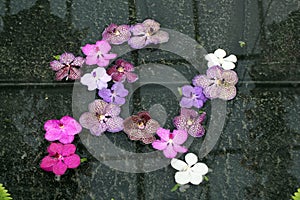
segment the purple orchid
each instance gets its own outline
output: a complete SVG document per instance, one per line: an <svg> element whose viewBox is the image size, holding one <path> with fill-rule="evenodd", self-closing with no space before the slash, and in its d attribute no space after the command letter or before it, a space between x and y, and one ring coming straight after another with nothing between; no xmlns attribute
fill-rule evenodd
<svg viewBox="0 0 300 200"><path fill-rule="evenodd" d="M149 144L153 142L156 138L154 136L156 132L159 127L160 126L158 122L152 119L149 113L144 111L145 112L140 112L136 115L134 115L125 119L123 125L124 123L124 132L128 135L129 139L134 140L139 140L143 142L145 144Z"/></svg>
<svg viewBox="0 0 300 200"><path fill-rule="evenodd" d="M111 76L110 76L107 74L105 69L101 67L98 67L95 69L90 73L88 73L83 76L80 81L83 85L87 85L89 91L95 90L96 88L100 90L104 88L107 88L108 84L106 83L109 82L111 80Z"/></svg>
<svg viewBox="0 0 300 200"><path fill-rule="evenodd" d="M203 92L206 97L210 99L220 98L221 99L225 100L229 100L233 99L236 95L236 89L235 85L238 81L238 78L237 73L231 70L224 70L220 67L218 66L214 66L207 69L206 75L200 75L196 76L193 80L193 84L196 86L204 88Z"/></svg>
<svg viewBox="0 0 300 200"><path fill-rule="evenodd" d="M110 45L107 41L103 40L99 41L97 41L96 44L87 44L83 47L82 48L82 52L87 56L86 59L86 64L89 65L94 65L96 64L101 67L105 67L108 66L109 62L109 60L113 59L117 57L117 54L109 53L110 49L111 51L111 47Z"/></svg>
<svg viewBox="0 0 300 200"><path fill-rule="evenodd" d="M126 78L128 82L131 83L135 82L138 78L138 77L135 73L131 73L134 71L134 65L122 59L118 59L116 62L116 63L114 66L107 70L107 73L112 76L112 79L117 82L122 82L126 80Z"/></svg>
<svg viewBox="0 0 300 200"><path fill-rule="evenodd" d="M105 102L110 103L114 103L118 105L122 105L125 104L125 98L128 94L128 90L125 89L123 84L118 82L115 82L111 89L108 89L104 88L100 90L99 90L98 94Z"/></svg>
<svg viewBox="0 0 300 200"><path fill-rule="evenodd" d="M180 105L181 107L190 108L193 106L197 108L202 108L207 99L204 95L203 92L203 88L201 87L193 87L189 85L186 85L182 87L182 92L183 96L180 102Z"/></svg>
<svg viewBox="0 0 300 200"><path fill-rule="evenodd" d="M140 49L144 47L149 44L158 44L167 42L169 39L169 35L167 32L160 30L160 24L157 22L151 19L147 19L142 23L137 24L131 28L131 32L132 32L134 36L129 39L128 43L132 48L136 49Z"/></svg>
<svg viewBox="0 0 300 200"><path fill-rule="evenodd" d="M130 26L128 25L119 25L119 26L115 24L110 24L104 31L102 34L102 38L111 44L113 44L118 45L123 43L129 40L131 35L130 28Z"/></svg>
<svg viewBox="0 0 300 200"><path fill-rule="evenodd" d="M59 140L61 143L66 144L71 143L74 139L74 135L75 135L81 132L82 128L80 124L73 118L68 116L64 116L59 120L54 119L46 121L45 125L44 123L44 128L46 132L45 136L46 140L51 141Z"/></svg>
<svg viewBox="0 0 300 200"><path fill-rule="evenodd" d="M43 158L40 165L41 168L46 171L50 171L57 175L63 175L69 167L70 168L77 168L80 164L80 158L76 153L75 155L76 147L76 146L72 144L66 144L64 145L60 143L51 143L47 150L49 154L49 155Z"/></svg>
<svg viewBox="0 0 300 200"><path fill-rule="evenodd" d="M50 65L53 70L56 71L56 80L61 80L64 78L73 80L80 79L82 73L80 69L84 63L84 58L80 57L76 57L71 53L63 53L60 57L59 61L57 60L50 62Z"/></svg>
<svg viewBox="0 0 300 200"><path fill-rule="evenodd" d="M106 103L105 101L97 99L93 102L89 104L89 112L86 112L81 115L79 121L81 125L85 128L90 130L91 134L98 136L102 134L102 133L106 131L113 132L118 132L122 130L123 128L123 120L119 115L121 111L120 106L116 105L117 104Z"/></svg>
<svg viewBox="0 0 300 200"><path fill-rule="evenodd" d="M155 140L152 144L153 148L160 150L162 150L166 158L174 158L177 154L177 152L184 153L188 151L188 149L182 146L181 145L187 140L188 136L187 132L183 130L174 130L172 134L170 131L171 130L160 128L157 130L157 134L160 138L160 140Z"/></svg>
<svg viewBox="0 0 300 200"><path fill-rule="evenodd" d="M187 132L190 135L194 137L201 137L204 135L205 131L205 130L201 124L204 120L206 116L206 114L205 112L203 113L199 116L198 112L194 110L191 109L181 108L181 111L180 116L176 116L173 121L173 122L175 126L178 130L183 130Z"/></svg>

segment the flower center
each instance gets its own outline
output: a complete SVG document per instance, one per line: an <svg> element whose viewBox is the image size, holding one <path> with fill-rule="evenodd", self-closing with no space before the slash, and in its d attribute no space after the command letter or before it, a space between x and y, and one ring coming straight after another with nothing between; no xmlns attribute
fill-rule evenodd
<svg viewBox="0 0 300 200"><path fill-rule="evenodd" d="M60 154L56 153L55 157L54 155L55 159L59 160L63 160L63 156Z"/></svg>
<svg viewBox="0 0 300 200"><path fill-rule="evenodd" d="M118 36L121 34L116 28L114 31L114 33L117 37Z"/></svg>
<svg viewBox="0 0 300 200"><path fill-rule="evenodd" d="M141 121L137 123L139 129L144 129L145 127L145 125L143 121Z"/></svg>
<svg viewBox="0 0 300 200"><path fill-rule="evenodd" d="M58 126L59 126L59 128L63 129L64 128L64 124L60 122Z"/></svg>
<svg viewBox="0 0 300 200"><path fill-rule="evenodd" d="M187 125L190 126L193 124L193 120L189 119L187 122Z"/></svg>
<svg viewBox="0 0 300 200"><path fill-rule="evenodd" d="M124 73L124 68L123 67L119 67L117 70L117 71L122 73L123 71Z"/></svg>
<svg viewBox="0 0 300 200"><path fill-rule="evenodd" d="M220 65L221 64L225 63L224 62L224 59L223 58L219 58Z"/></svg>
<svg viewBox="0 0 300 200"><path fill-rule="evenodd" d="M96 72L93 72L92 75L94 77L96 77Z"/></svg>

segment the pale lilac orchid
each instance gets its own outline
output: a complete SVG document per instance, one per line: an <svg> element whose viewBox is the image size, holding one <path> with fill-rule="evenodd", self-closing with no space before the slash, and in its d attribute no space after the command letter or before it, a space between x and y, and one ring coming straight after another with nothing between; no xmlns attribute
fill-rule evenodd
<svg viewBox="0 0 300 200"><path fill-rule="evenodd" d="M193 80L193 84L196 86L204 88L203 92L206 97L210 99L220 98L221 99L225 100L229 100L233 99L236 95L236 88L235 86L238 81L238 77L236 73L232 70L224 70L220 67L218 66L214 66L207 69L206 75L200 75L196 76Z"/></svg>
<svg viewBox="0 0 300 200"><path fill-rule="evenodd" d="M103 40L99 41L97 41L96 44L87 44L83 47L82 48L82 52L87 56L86 59L86 64L89 65L94 65L96 64L101 67L104 67L108 66L110 60L116 58L117 56L117 54L109 53L110 49L111 51L111 47L110 45L107 41Z"/></svg>
<svg viewBox="0 0 300 200"><path fill-rule="evenodd" d="M181 160L174 158L171 161L171 165L174 169L178 170L175 175L175 180L177 184L184 185L190 183L195 184L193 185L198 185L203 181L203 177L207 174L209 170L206 164L204 163L198 162L198 159L196 155L192 153L189 153L185 155L185 162Z"/></svg>
<svg viewBox="0 0 300 200"><path fill-rule="evenodd" d="M43 158L41 162L40 166L43 170L52 172L57 175L59 175L59 176L64 174L68 168L77 168L80 164L80 158L76 153L75 155L76 147L74 144L66 144L64 145L60 143L51 143L47 150L49 154L49 155Z"/></svg>
<svg viewBox="0 0 300 200"><path fill-rule="evenodd" d="M174 130L172 134L169 129L158 128L157 133L157 134L160 138L160 140L155 140L152 144L153 148L155 149L162 150L165 157L170 158L174 158L177 154L177 152L184 153L188 151L188 149L182 146L181 145L187 140L188 136L187 132L183 130Z"/></svg>
<svg viewBox="0 0 300 200"><path fill-rule="evenodd" d="M119 82L117 82L112 85L111 89L102 88L104 89L99 90L98 94L105 102L110 103L114 103L118 105L122 105L125 104L126 99L125 98L128 94L128 90L126 90L123 84Z"/></svg>
<svg viewBox="0 0 300 200"><path fill-rule="evenodd" d="M123 128L123 120L119 115L121 111L120 106L110 103L106 103L105 101L97 99L93 102L89 104L89 112L86 112L81 115L79 121L81 125L85 128L90 130L91 134L98 136L99 136L106 131L111 132L118 132L122 130Z"/></svg>
<svg viewBox="0 0 300 200"><path fill-rule="evenodd" d="M201 137L204 135L205 131L204 127L201 124L204 120L206 116L206 114L205 112L200 115L199 115L197 111L191 109L181 108L180 116L176 116L173 120L173 122L175 126L178 130L183 130L187 132L190 135L194 137Z"/></svg>
<svg viewBox="0 0 300 200"><path fill-rule="evenodd" d="M147 19L142 23L137 24L131 28L131 33L132 31L133 35L129 40L128 43L132 48L136 49L140 49L148 45L149 44L158 44L167 42L169 39L169 35L167 32L160 30L160 24L157 22L151 19Z"/></svg>
<svg viewBox="0 0 300 200"><path fill-rule="evenodd" d="M46 121L44 125L44 128L46 132L45 136L46 140L50 141L54 141L57 140L64 144L67 144L73 142L74 138L74 134L75 135L81 132L82 128L80 124L73 118L69 116L65 116L58 120L54 119Z"/></svg>
<svg viewBox="0 0 300 200"><path fill-rule="evenodd" d="M208 62L208 67L216 66L220 66L224 69L226 70L230 70L235 68L235 63L237 62L237 58L236 56L232 54L227 57L224 56L226 56L226 52L222 49L218 49L213 53L207 54L205 57L205 58Z"/></svg>
<svg viewBox="0 0 300 200"><path fill-rule="evenodd" d="M193 87L189 85L186 85L182 87L182 94L183 96L180 102L180 105L181 107L190 108L194 106L194 107L199 108L203 107L203 106L207 99L204 95L203 92L203 88L201 87Z"/></svg>
<svg viewBox="0 0 300 200"><path fill-rule="evenodd" d="M130 26L128 25L119 25L119 26L115 24L110 24L104 31L102 34L102 39L107 41L111 44L113 44L118 45L123 43L129 40L131 35L130 28Z"/></svg>
<svg viewBox="0 0 300 200"><path fill-rule="evenodd" d="M65 78L66 78L66 80L70 79L73 80L80 79L82 72L80 69L84 63L84 58L80 57L76 57L71 53L63 53L60 57L59 61L57 60L50 62L50 67L51 65L52 70L56 71L56 80L61 80Z"/></svg>
<svg viewBox="0 0 300 200"><path fill-rule="evenodd" d="M111 80L111 76L110 76L107 74L105 69L100 67L98 67L95 69L90 73L88 73L83 76L80 81L83 85L87 85L88 86L88 90L91 91L97 89L102 90L100 89L107 88L108 84L106 83L109 82Z"/></svg>

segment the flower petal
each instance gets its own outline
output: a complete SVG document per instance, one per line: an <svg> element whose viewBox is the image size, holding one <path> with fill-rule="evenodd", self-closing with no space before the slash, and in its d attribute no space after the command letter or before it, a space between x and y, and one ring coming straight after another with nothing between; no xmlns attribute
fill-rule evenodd
<svg viewBox="0 0 300 200"><path fill-rule="evenodd" d="M209 68L206 72L208 78L211 79L215 79L222 80L222 75L223 69L221 67L217 66L213 66Z"/></svg>
<svg viewBox="0 0 300 200"><path fill-rule="evenodd" d="M209 169L208 168L206 164L204 163L196 163L191 169L192 171L197 173L203 175L207 174Z"/></svg>
<svg viewBox="0 0 300 200"><path fill-rule="evenodd" d="M192 81L194 86L199 87L205 88L213 84L214 82L215 81L209 78L205 75L197 75L199 76L195 76L193 79L193 81Z"/></svg>
<svg viewBox="0 0 300 200"><path fill-rule="evenodd" d="M125 98L117 96L115 96L114 99L114 103L118 105L122 105L125 104L126 100Z"/></svg>
<svg viewBox="0 0 300 200"><path fill-rule="evenodd" d="M165 150L167 146L167 142L164 142L159 140L155 140L152 144L152 146L154 149L161 150Z"/></svg>
<svg viewBox="0 0 300 200"><path fill-rule="evenodd" d="M194 137L202 137L204 135L205 131L204 127L202 126L201 125L199 121L197 119L194 124L191 125L188 131L188 134Z"/></svg>
<svg viewBox="0 0 300 200"><path fill-rule="evenodd" d="M49 156L47 156L43 158L41 162L40 167L44 170L48 171L52 171L52 167L58 162L57 160Z"/></svg>
<svg viewBox="0 0 300 200"><path fill-rule="evenodd" d="M131 83L136 82L134 81L138 80L138 76L134 73L129 72L125 73L125 74L128 82Z"/></svg>
<svg viewBox="0 0 300 200"><path fill-rule="evenodd" d="M174 149L172 145L168 144L170 145L167 145L166 149L163 150L163 154L164 154L166 158L174 158L177 154L177 153Z"/></svg>
<svg viewBox="0 0 300 200"><path fill-rule="evenodd" d="M237 57L234 55L232 54L227 57L223 59L225 60L223 61L235 62L233 63L237 62Z"/></svg>
<svg viewBox="0 0 300 200"><path fill-rule="evenodd" d="M160 127L160 129L159 127L156 133L157 133L157 135L162 139L160 140L168 141L170 138L170 130L166 129L164 129Z"/></svg>
<svg viewBox="0 0 300 200"><path fill-rule="evenodd" d="M63 144L62 153L61 151L62 156L68 156L74 154L76 150L76 146L73 144L65 144L64 146Z"/></svg>
<svg viewBox="0 0 300 200"><path fill-rule="evenodd" d="M91 54L93 55L88 55L86 58L86 64L89 65L93 65L97 64L98 60L97 54Z"/></svg>
<svg viewBox="0 0 300 200"><path fill-rule="evenodd" d="M198 173L190 172L190 183L194 184L195 185L199 185L203 180L203 176L202 175Z"/></svg>
<svg viewBox="0 0 300 200"><path fill-rule="evenodd" d="M140 49L146 46L146 42L147 38L146 36L137 36L135 37L131 37L128 42L128 43L132 48L136 49Z"/></svg>
<svg viewBox="0 0 300 200"><path fill-rule="evenodd" d="M148 120L148 121L144 130L149 134L154 135L160 126L160 124L156 121L152 119Z"/></svg>
<svg viewBox="0 0 300 200"><path fill-rule="evenodd" d="M90 126L90 131L92 135L99 136L107 130L107 128L108 128L106 124L102 122L98 122L98 123L91 127Z"/></svg>
<svg viewBox="0 0 300 200"><path fill-rule="evenodd" d="M182 97L181 101L180 102L180 107L189 108L191 108L193 105L193 99L185 97Z"/></svg>
<svg viewBox="0 0 300 200"><path fill-rule="evenodd" d="M61 161L60 161L55 165L53 166L53 170L54 174L58 175L62 175L66 172L67 168L67 165L65 164Z"/></svg>
<svg viewBox="0 0 300 200"><path fill-rule="evenodd" d="M69 168L77 168L80 164L80 157L76 154L74 154L70 156L64 158L64 162L67 166Z"/></svg>
<svg viewBox="0 0 300 200"><path fill-rule="evenodd" d="M93 44L87 44L81 48L82 52L86 55L89 56L90 55L94 55L96 53L95 49L95 45Z"/></svg>
<svg viewBox="0 0 300 200"><path fill-rule="evenodd" d="M59 140L59 142L64 143L62 144L67 144L72 143L74 139L74 135L68 135L64 134L64 136L63 134Z"/></svg>
<svg viewBox="0 0 300 200"><path fill-rule="evenodd" d="M57 80L59 81L63 79L68 76L69 70L70 67L65 67L61 69L55 73L56 79Z"/></svg>
<svg viewBox="0 0 300 200"><path fill-rule="evenodd" d="M177 183L181 185L184 185L190 182L190 173L187 171L183 171L181 172L176 172L175 177L176 184Z"/></svg>
<svg viewBox="0 0 300 200"><path fill-rule="evenodd" d="M72 80L76 80L81 78L82 72L81 70L74 67L70 67L68 78L70 78Z"/></svg>
<svg viewBox="0 0 300 200"><path fill-rule="evenodd" d="M189 85L186 85L182 87L182 94L186 97L191 97L194 92L194 87L193 87Z"/></svg>
<svg viewBox="0 0 300 200"><path fill-rule="evenodd" d="M50 65L52 69L52 70L57 71L63 68L65 65L56 60L55 60L51 62L50 61Z"/></svg>
<svg viewBox="0 0 300 200"><path fill-rule="evenodd" d="M188 149L184 147L177 144L173 144L173 147L176 152L185 153L189 150Z"/></svg>
<svg viewBox="0 0 300 200"><path fill-rule="evenodd" d="M105 67L109 65L109 60L102 57L103 58L98 58L98 59L96 64L100 67Z"/></svg>
<svg viewBox="0 0 300 200"><path fill-rule="evenodd" d="M217 49L216 51L215 49L214 55L218 57L219 58L224 58L226 56L226 52L222 49Z"/></svg>
<svg viewBox="0 0 300 200"><path fill-rule="evenodd" d="M230 86L228 87L224 87L220 88L220 92L218 97L221 99L225 100L229 100L233 99L236 95L236 87L234 86Z"/></svg>
<svg viewBox="0 0 300 200"><path fill-rule="evenodd" d="M80 67L84 64L85 60L85 59L81 57L77 57L73 60L72 65L76 66L80 66Z"/></svg>
<svg viewBox="0 0 300 200"><path fill-rule="evenodd" d="M108 53L111 49L111 48L110 44L106 41L104 40L100 40L102 41L98 41L97 40L96 45L100 50L103 54L104 54Z"/></svg>
<svg viewBox="0 0 300 200"><path fill-rule="evenodd" d="M120 117L112 117L114 118L109 118L106 123L108 128L107 131L111 132L115 133L113 132L118 132L122 130L123 128L123 122L124 120Z"/></svg>
<svg viewBox="0 0 300 200"><path fill-rule="evenodd" d="M60 62L69 65L67 64L71 64L71 63L75 58L75 56L71 53L63 53L60 57Z"/></svg>
<svg viewBox="0 0 300 200"><path fill-rule="evenodd" d="M140 24L137 24L131 28L131 33L132 31L133 35L145 35L145 26L144 25L139 23Z"/></svg>
<svg viewBox="0 0 300 200"><path fill-rule="evenodd" d="M182 171L188 167L188 166L184 161L174 158L171 160L171 166L175 169L179 171Z"/></svg>
<svg viewBox="0 0 300 200"><path fill-rule="evenodd" d="M231 85L235 85L238 81L238 77L235 71L231 70L225 70L224 72L223 70L222 76L225 82L230 84Z"/></svg>
<svg viewBox="0 0 300 200"><path fill-rule="evenodd" d="M120 106L110 103L111 104L109 104L105 107L105 111L104 111L106 115L111 116L118 116L120 114L121 110Z"/></svg>
<svg viewBox="0 0 300 200"><path fill-rule="evenodd" d="M189 153L185 155L185 161L187 162L188 166L191 166L197 163L198 159L196 155L192 153Z"/></svg>
<svg viewBox="0 0 300 200"><path fill-rule="evenodd" d="M117 54L111 53L107 54L103 54L104 59L108 60L113 59L117 57Z"/></svg>
<svg viewBox="0 0 300 200"><path fill-rule="evenodd" d="M169 34L167 32L159 30L158 32L157 32L153 35L149 37L149 42L153 43L154 44L158 44L168 42L169 38Z"/></svg>
<svg viewBox="0 0 300 200"><path fill-rule="evenodd" d="M212 99L218 98L221 92L221 87L220 87L216 85L211 85L213 86L210 86L204 89L204 93L207 98Z"/></svg>
<svg viewBox="0 0 300 200"><path fill-rule="evenodd" d="M74 135L79 133L80 131L81 133L82 128L80 124L73 118L69 116L65 116L60 119L61 124L62 122L64 126L64 128L67 132L68 135Z"/></svg>
<svg viewBox="0 0 300 200"><path fill-rule="evenodd" d="M225 61L222 63L222 68L226 70L230 70L235 68L235 64L233 62Z"/></svg>
<svg viewBox="0 0 300 200"><path fill-rule="evenodd" d="M88 86L88 90L91 91L96 89L97 88L97 84L96 81L92 75L93 74L88 73L86 74L83 76L82 76L80 81L83 85L87 85Z"/></svg>
<svg viewBox="0 0 300 200"><path fill-rule="evenodd" d="M52 141L59 140L63 135L61 131L56 129L51 129L47 131L45 135L45 139L49 141Z"/></svg>
<svg viewBox="0 0 300 200"><path fill-rule="evenodd" d="M89 104L89 112L94 113L103 114L107 113L105 112L106 106L109 104L107 103L102 100L96 99L96 100Z"/></svg>
<svg viewBox="0 0 300 200"><path fill-rule="evenodd" d="M110 89L102 88L104 89L99 90L98 94L105 102L110 103L112 100L112 94Z"/></svg>
<svg viewBox="0 0 300 200"><path fill-rule="evenodd" d="M186 131L182 130L175 130L173 131L174 137L173 139L174 143L179 144L183 144L187 139L188 135Z"/></svg>
<svg viewBox="0 0 300 200"><path fill-rule="evenodd" d="M47 150L50 156L54 156L56 153L61 154L62 148L63 148L63 144L59 143L51 143L49 147L48 146Z"/></svg>
<svg viewBox="0 0 300 200"><path fill-rule="evenodd" d="M99 123L96 116L95 115L95 114L88 112L83 113L80 117L79 120L79 121L82 127L87 128L85 129L89 129L94 126L97 126Z"/></svg>

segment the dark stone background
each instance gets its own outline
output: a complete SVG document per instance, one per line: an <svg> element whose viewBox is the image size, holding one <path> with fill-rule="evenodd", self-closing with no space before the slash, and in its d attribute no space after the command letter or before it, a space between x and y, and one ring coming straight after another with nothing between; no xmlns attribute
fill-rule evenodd
<svg viewBox="0 0 300 200"><path fill-rule="evenodd" d="M0 0L0 133L0 182L11 192L13 199L80 199L116 199L209 199L214 200L223 199L276 200L289 199L290 195L300 186L300 129L299 125L300 101L299 33L300 29L300 12L297 0L138 0L119 1L105 0L100 1L66 0ZM209 52L220 47L238 56L239 61L237 69L240 79L237 98L228 102L226 123L220 139L214 149L204 160L214 172L208 174L209 182L196 186L191 186L185 193L169 191L175 185L174 176L175 170L169 166L153 172L141 174L127 173L112 169L98 161L89 153L77 137L76 142L79 155L89 159L77 169L68 171L59 182L55 180L53 174L45 172L39 168L40 161L46 154L45 150L49 143L44 138L43 124L47 120L72 114L72 82L54 82L54 72L48 67L53 56L67 51L80 55L80 47L88 42L94 42L101 37L102 30L111 23L123 24L139 22L147 18L152 18L160 22L162 27L179 31L195 39ZM167 112L170 119L176 115L179 109L176 99L164 88L152 85L141 88L136 92L132 104L135 110L147 109L154 101L163 102L168 108ZM189 79L195 75L191 66L180 58L168 53L147 49L133 52L127 55L137 65L144 63L161 63L178 69L183 66L181 73ZM136 142L130 142L124 134L114 135L109 138L122 148L135 152L146 152L151 149ZM194 140L190 152L198 152L202 145ZM246 41L246 47L240 47L239 41ZM156 98L155 93L161 94ZM166 126L171 126L169 121Z"/></svg>

